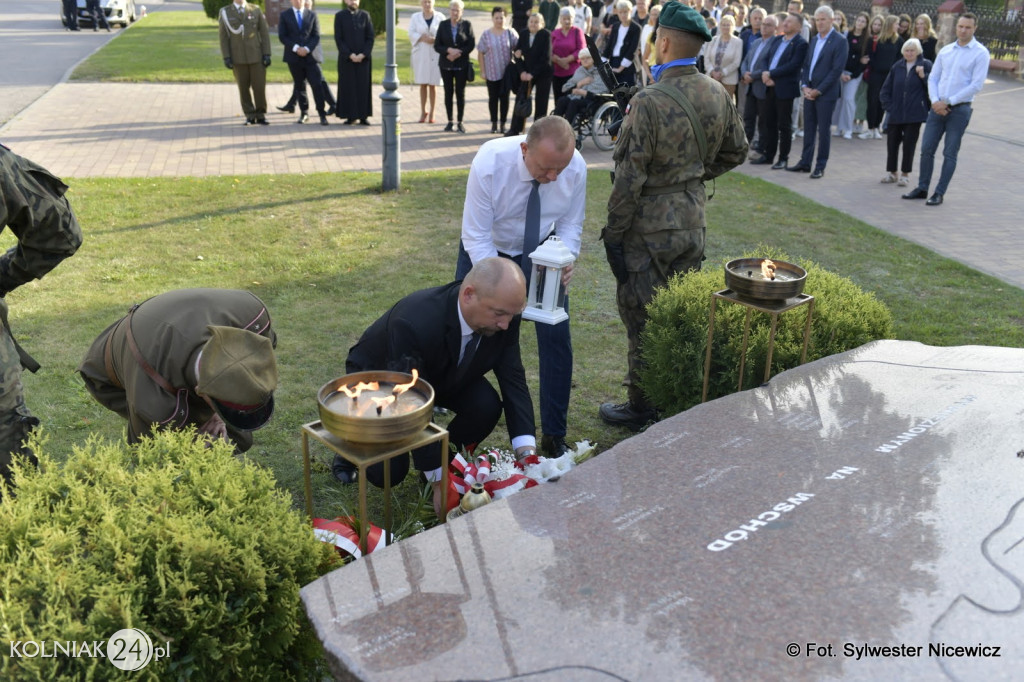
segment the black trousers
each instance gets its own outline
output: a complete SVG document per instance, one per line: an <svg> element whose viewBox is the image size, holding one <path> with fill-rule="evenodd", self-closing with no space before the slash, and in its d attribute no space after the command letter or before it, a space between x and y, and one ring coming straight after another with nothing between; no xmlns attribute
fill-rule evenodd
<svg viewBox="0 0 1024 682"><path fill-rule="evenodd" d="M466 72L464 68L457 70L442 70L441 74L444 92L445 107L448 121L451 122L455 121L462 122L464 117L465 105ZM453 119L453 96L457 103L457 119Z"/></svg>
<svg viewBox="0 0 1024 682"><path fill-rule="evenodd" d="M901 124L889 124L887 134L887 161L886 168L887 172L896 174L900 149L902 146L903 158L900 170L907 175L912 171L914 156L922 124L918 122Z"/></svg>
<svg viewBox="0 0 1024 682"><path fill-rule="evenodd" d="M490 121L494 124L499 123L504 126L507 120L509 105L509 101L510 93L505 87L503 80L493 81L487 80L488 98L488 105L490 117Z"/></svg>
<svg viewBox="0 0 1024 682"><path fill-rule="evenodd" d="M765 100L758 100L758 112L763 154L771 161L778 150L778 160L787 161L791 149L792 141L792 117L793 99L781 99L775 98L775 88L767 88L767 94Z"/></svg>
<svg viewBox="0 0 1024 682"><path fill-rule="evenodd" d="M296 97L299 107L302 112L308 111L309 105L305 90L305 82L310 82L317 112L321 115L325 115L325 108L322 84L324 80L319 64L314 59L303 59L299 61L288 62L289 71L293 79L293 93Z"/></svg>
<svg viewBox="0 0 1024 682"><path fill-rule="evenodd" d="M469 445L478 444L490 435L497 423L502 411L502 404L499 394L485 377L481 376L456 395L435 396L435 406L448 408L456 415L448 425L450 444L462 451ZM419 471L430 471L448 463L451 459L450 454L442 460L440 443L433 443L412 451L412 460ZM409 467L409 458L406 453L390 459L391 484L395 485L406 477ZM377 487L383 487L384 475L383 462L367 468L367 480Z"/></svg>
<svg viewBox="0 0 1024 682"><path fill-rule="evenodd" d="M99 0L86 0L86 4L87 12L93 17L93 27L95 31L98 25L102 25L102 27L109 30L109 26L104 11L100 6Z"/></svg>
<svg viewBox="0 0 1024 682"><path fill-rule="evenodd" d="M869 78L867 90L867 123L869 129L879 128L884 116L884 110L881 103L880 97L880 93L888 72L882 73L876 73L873 69Z"/></svg>
<svg viewBox="0 0 1024 682"><path fill-rule="evenodd" d="M748 87L745 99L745 104L743 114L743 121L745 133L749 144L753 141L759 114L758 109L758 100L753 94L753 87ZM763 136L759 140L759 147L763 147Z"/></svg>
<svg viewBox="0 0 1024 682"><path fill-rule="evenodd" d="M67 27L72 30L78 29L77 4L76 0L62 0L63 10Z"/></svg>
<svg viewBox="0 0 1024 682"><path fill-rule="evenodd" d="M552 76L549 72L547 75L535 76L532 81L533 85L533 119L536 120L547 115L551 86L551 80ZM510 135L521 134L525 128L525 118L513 115L509 133Z"/></svg>

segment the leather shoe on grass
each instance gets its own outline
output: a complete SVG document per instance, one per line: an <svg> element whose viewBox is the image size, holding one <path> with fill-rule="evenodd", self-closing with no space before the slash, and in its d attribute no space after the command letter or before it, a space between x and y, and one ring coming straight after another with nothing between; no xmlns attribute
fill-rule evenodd
<svg viewBox="0 0 1024 682"><path fill-rule="evenodd" d="M334 478L344 484L348 484L356 482L358 478L358 471L352 464L338 455L335 455L332 465L332 474Z"/></svg>
<svg viewBox="0 0 1024 682"><path fill-rule="evenodd" d="M824 175L824 169L815 169L810 176L811 179L821 179Z"/></svg>
<svg viewBox="0 0 1024 682"><path fill-rule="evenodd" d="M920 188L916 188L900 196L904 199L910 200L923 199L927 198L927 191Z"/></svg>
<svg viewBox="0 0 1024 682"><path fill-rule="evenodd" d="M607 403L602 404L599 410L599 416L606 424L625 427L635 432L639 431L649 423L656 420L656 412L652 409L643 410L637 409L629 402L619 404Z"/></svg>
<svg viewBox="0 0 1024 682"><path fill-rule="evenodd" d="M541 450L546 458L558 458L570 450L563 436L553 436L545 434L541 440Z"/></svg>
<svg viewBox="0 0 1024 682"><path fill-rule="evenodd" d="M926 206L937 206L943 204L943 194L934 193L926 202Z"/></svg>
<svg viewBox="0 0 1024 682"><path fill-rule="evenodd" d="M803 172L808 173L812 170L810 167L800 164L791 167L787 167L786 170L792 172Z"/></svg>

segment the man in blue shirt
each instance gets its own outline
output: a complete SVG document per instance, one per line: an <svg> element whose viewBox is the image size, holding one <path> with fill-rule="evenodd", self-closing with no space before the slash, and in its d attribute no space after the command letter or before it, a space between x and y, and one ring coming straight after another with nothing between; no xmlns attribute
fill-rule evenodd
<svg viewBox="0 0 1024 682"><path fill-rule="evenodd" d="M989 51L974 38L977 22L976 15L965 13L958 18L956 26L957 41L944 47L938 54L928 81L928 90L932 103L923 135L918 186L901 197L905 199L922 199L927 197L934 165L934 158L940 139L945 136L941 174L933 194L925 203L929 206L940 206L955 169L960 145L972 114L971 103L984 84L990 60Z"/></svg>

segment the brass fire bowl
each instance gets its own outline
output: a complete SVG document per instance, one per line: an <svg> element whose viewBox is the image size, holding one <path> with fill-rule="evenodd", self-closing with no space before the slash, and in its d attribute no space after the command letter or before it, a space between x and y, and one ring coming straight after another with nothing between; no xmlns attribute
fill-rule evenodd
<svg viewBox="0 0 1024 682"><path fill-rule="evenodd" d="M794 264L772 259L776 267L774 280L765 278L761 271L762 258L744 258L730 261L725 265L725 282L727 287L735 292L742 299L767 302L781 302L795 297L803 292L807 274L806 270Z"/></svg>
<svg viewBox="0 0 1024 682"><path fill-rule="evenodd" d="M364 394L356 403L339 389L343 386L353 387L360 382L379 382L380 390L372 393L379 396L389 395L394 385L407 383L413 379L410 374L387 371L367 371L349 374L326 383L318 392L318 405L321 422L327 431L344 440L356 443L374 445L396 443L412 438L421 432L429 423L433 413L434 391L430 384L421 378L405 393L398 397L395 405L384 408L379 416Z"/></svg>

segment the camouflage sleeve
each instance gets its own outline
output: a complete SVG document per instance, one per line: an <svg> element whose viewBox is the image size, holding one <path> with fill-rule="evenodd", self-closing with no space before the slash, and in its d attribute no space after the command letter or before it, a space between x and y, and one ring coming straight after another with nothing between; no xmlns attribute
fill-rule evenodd
<svg viewBox="0 0 1024 682"><path fill-rule="evenodd" d="M652 133L656 124L652 98L638 94L631 101L613 155L615 171L615 180L608 204L608 216L607 223L602 232L602 239L611 244L622 243L625 233L631 230L641 192L648 178L648 167L654 155L656 139Z"/></svg>
<svg viewBox="0 0 1024 682"><path fill-rule="evenodd" d="M8 226L18 239L18 243L0 257L0 296L25 283L43 276L76 251L82 242L82 233L71 208L64 196L67 186L43 168L0 146L0 224Z"/></svg>
<svg viewBox="0 0 1024 682"><path fill-rule="evenodd" d="M713 159L705 168L704 180L712 179L721 175L744 162L749 148L741 116L731 102L725 100L722 113L722 118L725 122L723 139L718 152Z"/></svg>

